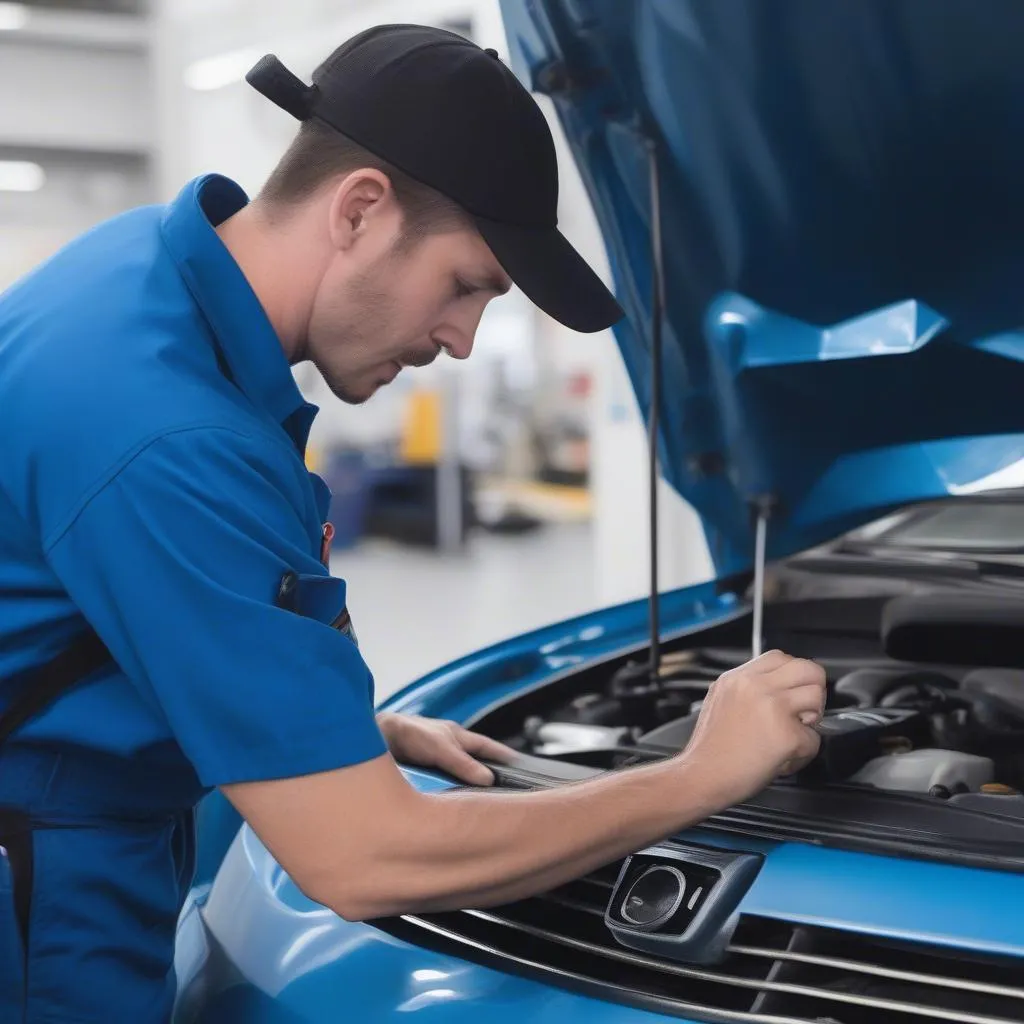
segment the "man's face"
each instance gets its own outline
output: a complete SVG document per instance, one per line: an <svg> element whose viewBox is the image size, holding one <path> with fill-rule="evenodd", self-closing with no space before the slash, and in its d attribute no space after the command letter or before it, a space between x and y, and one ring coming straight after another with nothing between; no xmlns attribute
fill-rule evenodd
<svg viewBox="0 0 1024 1024"><path fill-rule="evenodd" d="M469 226L410 239L403 235L401 213L396 217L378 207L356 243L340 250L327 267L315 298L304 353L317 366L333 393L348 403L362 403L381 387L393 381L405 366L427 366L443 351L460 360L469 357L480 318L488 301L509 288L509 280L479 234Z"/></svg>

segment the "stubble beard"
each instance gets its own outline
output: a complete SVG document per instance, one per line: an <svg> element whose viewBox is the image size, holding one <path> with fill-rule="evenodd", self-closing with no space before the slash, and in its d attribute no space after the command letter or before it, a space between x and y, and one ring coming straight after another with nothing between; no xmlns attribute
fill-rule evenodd
<svg viewBox="0 0 1024 1024"><path fill-rule="evenodd" d="M373 349L381 347L382 341L393 337L396 307L393 295L376 282L392 280L397 272L395 257L389 254L350 283L345 295L337 303L338 319L343 325L337 332L340 340L337 344L353 355L356 366L363 364L367 369L348 372L344 369L336 369L324 360L315 363L329 389L340 400L351 405L363 404L376 393L380 385L372 374L388 361L383 356L378 364L374 365ZM358 379L361 375L365 382L361 387Z"/></svg>

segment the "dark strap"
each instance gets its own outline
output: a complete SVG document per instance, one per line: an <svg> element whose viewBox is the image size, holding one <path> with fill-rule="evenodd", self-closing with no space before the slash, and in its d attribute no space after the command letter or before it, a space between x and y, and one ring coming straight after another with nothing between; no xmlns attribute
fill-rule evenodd
<svg viewBox="0 0 1024 1024"><path fill-rule="evenodd" d="M46 664L22 673L11 682L18 690L9 706L0 713L0 746L4 743L11 735L86 677L112 660L109 651L95 632L91 629L76 638L72 644Z"/></svg>
<svg viewBox="0 0 1024 1024"><path fill-rule="evenodd" d="M12 879L12 899L16 922L22 942L22 951L26 966L28 958L28 943L34 874L33 839L29 816L24 811L0 807L0 843L6 851Z"/></svg>

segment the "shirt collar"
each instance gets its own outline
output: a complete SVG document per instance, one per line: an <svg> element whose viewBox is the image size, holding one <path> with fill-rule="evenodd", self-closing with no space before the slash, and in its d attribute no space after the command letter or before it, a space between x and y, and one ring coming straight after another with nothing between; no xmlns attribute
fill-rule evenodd
<svg viewBox="0 0 1024 1024"><path fill-rule="evenodd" d="M216 343L236 384L251 400L284 427L302 451L318 408L304 400L295 381L278 336L244 274L216 233L215 227L247 205L249 198L240 186L222 175L206 175L189 182L166 209L162 222L162 235L193 297L210 326Z"/></svg>

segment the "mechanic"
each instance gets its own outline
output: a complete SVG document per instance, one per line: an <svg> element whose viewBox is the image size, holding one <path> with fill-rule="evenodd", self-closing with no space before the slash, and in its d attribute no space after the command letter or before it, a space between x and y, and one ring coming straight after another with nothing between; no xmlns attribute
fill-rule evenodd
<svg viewBox="0 0 1024 1024"><path fill-rule="evenodd" d="M300 397L289 366L312 360L339 399L361 403L407 366L469 356L484 305L515 282L538 306L573 329L593 333L620 319L620 307L556 228L557 172L552 139L539 107L497 56L449 33L415 26L386 26L363 33L336 51L306 85L267 57L249 74L251 84L303 122L290 149L252 202L235 183L214 174L191 182L170 205L133 210L85 234L0 297L0 709L0 1021L148 1024L169 1019L174 996L175 925L193 874L193 810L203 795L220 788L305 893L349 919L500 903L544 890L684 828L751 794L815 754L825 683L819 667L773 651L714 683L689 749L671 760L548 792L423 794L409 786L395 761L435 766L476 787L486 787L508 748L450 723L374 712L371 676L353 639L343 582L328 575L326 486L304 468L304 449L315 410Z"/></svg>

